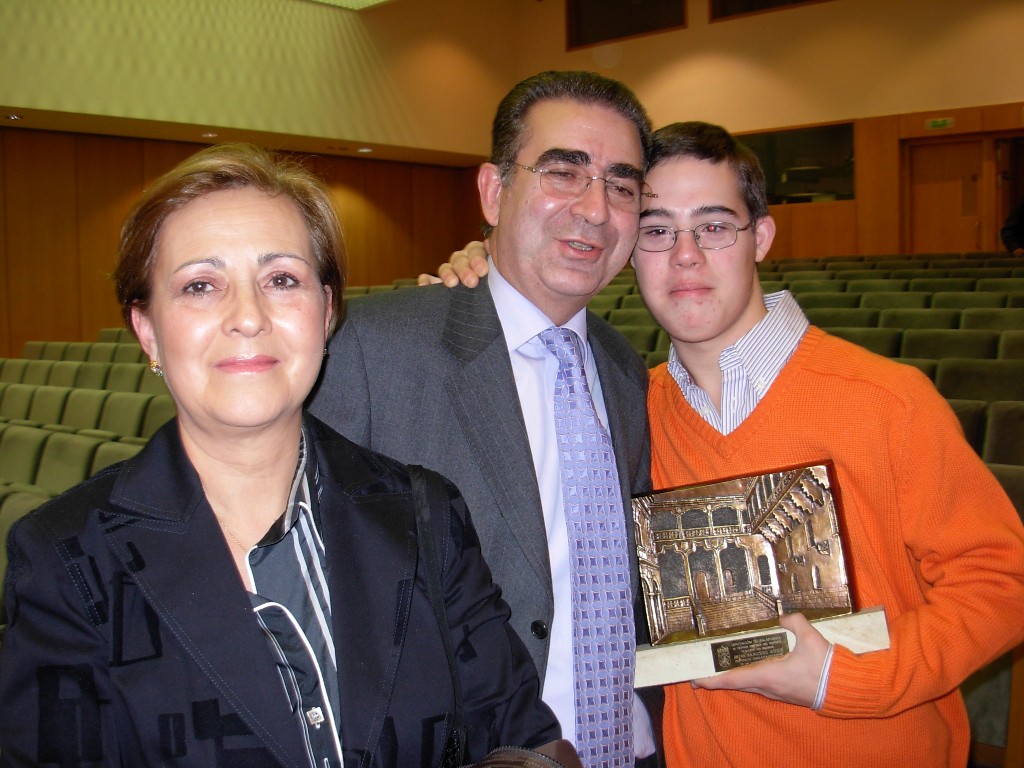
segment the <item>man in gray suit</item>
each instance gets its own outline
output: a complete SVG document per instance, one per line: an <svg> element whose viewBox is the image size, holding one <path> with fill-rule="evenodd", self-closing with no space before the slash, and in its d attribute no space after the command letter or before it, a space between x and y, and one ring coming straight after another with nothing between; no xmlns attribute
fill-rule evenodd
<svg viewBox="0 0 1024 768"><path fill-rule="evenodd" d="M648 432L645 404L648 371L625 339L600 318L586 312L586 303L623 268L635 244L650 130L648 118L633 94L620 83L586 72L548 72L524 80L502 100L494 121L491 160L479 168L478 185L484 217L490 228L491 272L479 289L432 287L376 295L351 302L341 330L332 340L323 378L312 406L313 413L354 441L408 463L422 464L451 478L465 496L481 539L484 555L512 610L512 624L526 644L543 679L543 697L558 716L564 735L585 752L576 722L569 552L552 397L559 363L537 337L552 325L571 329L582 340L585 374L594 397L594 411L610 433L624 514L636 628L646 638L628 497L650 489ZM650 722L642 706L633 706L633 723L609 722L607 731L633 731L632 752L642 759L655 751ZM589 765L633 764L633 753L623 762L590 758Z"/></svg>

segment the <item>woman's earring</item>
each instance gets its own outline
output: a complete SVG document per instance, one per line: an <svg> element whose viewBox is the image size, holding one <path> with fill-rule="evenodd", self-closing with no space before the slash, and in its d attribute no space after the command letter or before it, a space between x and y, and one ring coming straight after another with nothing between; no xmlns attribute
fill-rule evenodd
<svg viewBox="0 0 1024 768"><path fill-rule="evenodd" d="M158 361L154 360L150 360L148 367L152 373L158 377L163 378L164 376L164 372L161 366Z"/></svg>

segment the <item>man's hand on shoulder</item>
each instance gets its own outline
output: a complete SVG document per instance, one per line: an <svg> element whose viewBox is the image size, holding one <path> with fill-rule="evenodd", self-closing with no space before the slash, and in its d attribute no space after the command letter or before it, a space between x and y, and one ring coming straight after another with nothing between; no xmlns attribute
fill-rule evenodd
<svg viewBox="0 0 1024 768"><path fill-rule="evenodd" d="M437 276L422 274L417 277L417 284L421 286L442 283L451 289L461 283L467 287L473 288L479 284L479 278L485 276L488 271L486 244L478 241L472 241L466 245L464 249L453 253L449 261L439 266Z"/></svg>

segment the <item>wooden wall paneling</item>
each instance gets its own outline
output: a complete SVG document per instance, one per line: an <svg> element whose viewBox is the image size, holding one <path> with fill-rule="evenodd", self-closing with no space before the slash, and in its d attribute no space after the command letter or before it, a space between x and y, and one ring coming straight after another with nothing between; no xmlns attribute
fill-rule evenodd
<svg viewBox="0 0 1024 768"><path fill-rule="evenodd" d="M153 140L143 140L143 188L147 187L160 176L171 170L184 160L202 149L207 145L196 143Z"/></svg>
<svg viewBox="0 0 1024 768"><path fill-rule="evenodd" d="M987 106L982 108L982 131L1019 131L1024 130L1024 102L1013 103Z"/></svg>
<svg viewBox="0 0 1024 768"><path fill-rule="evenodd" d="M465 244L466 240L457 236L456 211L462 204L457 195L457 173L454 169L419 165L412 168L412 248L407 277L413 277L424 272L433 273L438 265L447 259L451 252Z"/></svg>
<svg viewBox="0 0 1024 768"><path fill-rule="evenodd" d="M906 244L901 237L901 156L898 118L894 116L858 119L854 124L855 191L856 209L856 248L851 254L877 255L901 253Z"/></svg>
<svg viewBox="0 0 1024 768"><path fill-rule="evenodd" d="M462 204L456 208L456 224L457 240L461 237L465 237L463 244L471 239L481 239L484 222L481 209L477 184L478 167L456 169L456 183L457 195Z"/></svg>
<svg viewBox="0 0 1024 768"><path fill-rule="evenodd" d="M843 256L857 253L856 222L856 201L842 201L795 204L788 206L791 210L789 227L791 231L790 254L791 259L807 259Z"/></svg>
<svg viewBox="0 0 1024 768"><path fill-rule="evenodd" d="M366 263L367 284L387 284L398 278L414 276L411 229L413 217L413 200L412 165L389 162L366 163L364 194L367 206L364 212L364 222L366 226L366 248L364 256Z"/></svg>
<svg viewBox="0 0 1024 768"><path fill-rule="evenodd" d="M9 292L10 284L8 273L6 225L7 217L6 203L7 195L6 186L11 182L12 178L4 162L5 155L4 150L5 138L11 131L0 129L0 282L0 339L0 357L13 357L10 345L10 333L11 325Z"/></svg>
<svg viewBox="0 0 1024 768"><path fill-rule="evenodd" d="M73 135L31 130L12 130L5 136L5 173L9 185L6 199L8 262L6 290L11 321L10 350L19 355L26 340L81 340L78 255L78 225L75 171L75 141Z"/></svg>
<svg viewBox="0 0 1024 768"><path fill-rule="evenodd" d="M776 223L776 234L771 248L764 261L780 261L792 258L792 213L795 206L791 205L774 205L769 207L769 211Z"/></svg>
<svg viewBox="0 0 1024 768"><path fill-rule="evenodd" d="M95 340L98 331L105 327L119 327L123 324L112 278L116 262L120 229L125 218L143 191L143 140L83 135L77 137L77 195L79 215L78 242L79 246L81 322L84 340Z"/></svg>
<svg viewBox="0 0 1024 768"><path fill-rule="evenodd" d="M363 192L366 163L349 158L322 156L310 156L304 159L304 164L329 187L340 219L347 255L347 283L353 285L367 285L369 278L367 251L366 203Z"/></svg>
<svg viewBox="0 0 1024 768"><path fill-rule="evenodd" d="M982 110L979 106L954 109L903 114L898 117L901 138L930 138L967 133L976 133L982 131ZM933 121L948 121L948 125L937 127Z"/></svg>

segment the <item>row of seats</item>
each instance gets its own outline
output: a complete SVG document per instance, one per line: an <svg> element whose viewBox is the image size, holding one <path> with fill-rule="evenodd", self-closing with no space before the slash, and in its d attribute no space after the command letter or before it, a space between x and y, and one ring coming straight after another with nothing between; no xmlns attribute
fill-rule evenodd
<svg viewBox="0 0 1024 768"><path fill-rule="evenodd" d="M881 309L861 307L816 307L805 309L805 313L812 324L822 327L881 327L899 329L919 328L974 329L1002 331L1011 330L1024 330L1024 307L1004 308L969 307L964 309L954 308L936 308L892 307ZM607 320L617 328L629 326L645 326L656 327L657 323L646 308L618 308L607 313Z"/></svg>
<svg viewBox="0 0 1024 768"><path fill-rule="evenodd" d="M1016 256L1004 251L990 252L917 254L905 255L900 254L829 256L800 259L778 260L768 258L758 264L759 269L793 269L803 265L824 265L824 268L845 268L849 265L894 269L911 266L938 268L967 268L977 266L1024 266L1024 257Z"/></svg>
<svg viewBox="0 0 1024 768"><path fill-rule="evenodd" d="M163 379L152 374L145 363L126 363L43 360L29 360L22 358L0 358L0 382L58 386L156 394L167 394L167 389Z"/></svg>
<svg viewBox="0 0 1024 768"><path fill-rule="evenodd" d="M14 425L39 427L52 431L76 432L108 440L144 443L158 428L175 415L175 407L170 395L16 383L12 384L0 382L0 431L5 432Z"/></svg>
<svg viewBox="0 0 1024 768"><path fill-rule="evenodd" d="M100 342L26 341L22 357L28 359L36 359L99 362L119 362L128 363L149 362L138 342Z"/></svg>
<svg viewBox="0 0 1024 768"><path fill-rule="evenodd" d="M989 463L1024 466L1024 401L992 401L951 398L947 401L960 420L966 439L982 459Z"/></svg>
<svg viewBox="0 0 1024 768"><path fill-rule="evenodd" d="M816 291L842 293L894 292L903 291L934 293L975 291L980 292L998 292L1016 294L1024 293L1024 277L987 277L983 278L922 276L910 278L877 278L818 277L813 273L760 274L761 289L766 293L787 289L796 292Z"/></svg>

